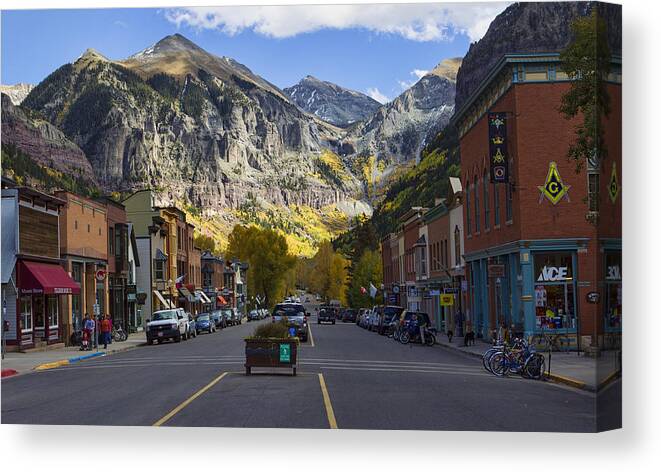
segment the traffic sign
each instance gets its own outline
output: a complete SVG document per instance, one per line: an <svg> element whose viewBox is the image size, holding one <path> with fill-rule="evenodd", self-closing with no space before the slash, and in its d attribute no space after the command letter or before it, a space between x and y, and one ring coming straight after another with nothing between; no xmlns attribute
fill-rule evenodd
<svg viewBox="0 0 661 472"><path fill-rule="evenodd" d="M291 362L291 348L290 344L280 344L279 347L279 358L280 362L287 363Z"/></svg>
<svg viewBox="0 0 661 472"><path fill-rule="evenodd" d="M440 302L441 306L450 306L454 305L454 295L452 294L441 294L440 298Z"/></svg>

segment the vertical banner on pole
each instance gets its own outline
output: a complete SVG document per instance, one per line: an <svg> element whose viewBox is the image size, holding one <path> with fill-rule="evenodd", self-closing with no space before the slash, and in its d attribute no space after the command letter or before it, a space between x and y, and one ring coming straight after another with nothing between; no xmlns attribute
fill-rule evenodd
<svg viewBox="0 0 661 472"><path fill-rule="evenodd" d="M507 145L507 119L505 113L497 113L489 112L488 117L489 156L490 162L490 181L493 183L505 183L509 182L508 158Z"/></svg>

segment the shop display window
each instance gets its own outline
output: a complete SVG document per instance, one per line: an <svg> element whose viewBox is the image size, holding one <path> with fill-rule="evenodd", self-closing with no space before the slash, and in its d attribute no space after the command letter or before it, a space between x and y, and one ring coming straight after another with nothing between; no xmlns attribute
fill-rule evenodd
<svg viewBox="0 0 661 472"><path fill-rule="evenodd" d="M576 330L575 291L573 273L573 259L571 253L540 253L534 255L535 267L535 330Z"/></svg>

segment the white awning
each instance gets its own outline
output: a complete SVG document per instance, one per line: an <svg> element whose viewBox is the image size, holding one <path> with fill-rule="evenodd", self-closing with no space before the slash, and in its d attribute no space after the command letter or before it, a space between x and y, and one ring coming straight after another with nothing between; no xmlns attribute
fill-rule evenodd
<svg viewBox="0 0 661 472"><path fill-rule="evenodd" d="M166 309L172 308L168 300L166 300L158 290L154 290L153 292L159 301L163 306Z"/></svg>
<svg viewBox="0 0 661 472"><path fill-rule="evenodd" d="M208 304L206 303L211 303L211 301L206 295L203 291L198 290L197 292L196 290L196 295L198 295L201 299L203 303Z"/></svg>

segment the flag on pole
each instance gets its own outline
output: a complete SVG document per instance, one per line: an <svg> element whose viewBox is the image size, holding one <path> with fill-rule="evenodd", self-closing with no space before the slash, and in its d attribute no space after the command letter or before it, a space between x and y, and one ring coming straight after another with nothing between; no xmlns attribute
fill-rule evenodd
<svg viewBox="0 0 661 472"><path fill-rule="evenodd" d="M361 286L360 289L361 294L365 294L367 293L367 289L366 288Z"/></svg>
<svg viewBox="0 0 661 472"><path fill-rule="evenodd" d="M176 278L175 283L176 288L180 288L182 286L184 278L185 278L185 274L184 274L179 277Z"/></svg>
<svg viewBox="0 0 661 472"><path fill-rule="evenodd" d="M373 298L375 298L377 292L377 288L370 282L370 296Z"/></svg>

